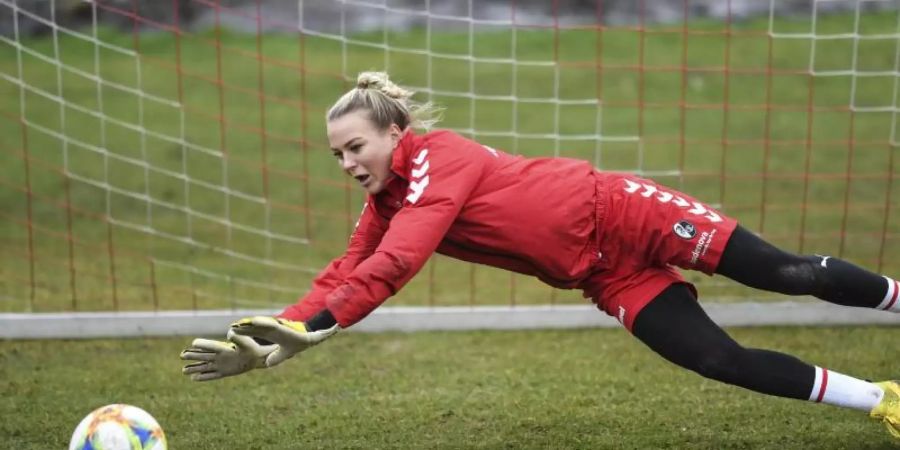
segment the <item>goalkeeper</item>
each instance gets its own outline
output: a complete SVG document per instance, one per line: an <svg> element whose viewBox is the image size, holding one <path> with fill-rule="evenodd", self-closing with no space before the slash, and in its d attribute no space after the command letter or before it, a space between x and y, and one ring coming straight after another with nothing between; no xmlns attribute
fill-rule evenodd
<svg viewBox="0 0 900 450"><path fill-rule="evenodd" d="M436 122L434 107L412 101L412 93L392 83L383 72L361 72L355 88L343 95L327 113L327 136L340 167L368 193L366 204L344 255L331 262L315 279L309 292L297 303L288 307L277 317L252 317L233 323L226 342L198 339L181 356L190 362L183 371L199 382L235 375L257 368L272 367L361 320L404 286L421 268L433 252L534 276L556 288L581 289L600 309L617 318L626 329L663 358L703 376L765 394L858 409L885 423L892 434L900 439L900 385L895 380L875 383L810 364L783 353L740 346L709 318L697 302L697 292L673 266L721 275L755 288L791 295L811 295L835 304L900 312L899 283L831 256L799 256L775 248L718 211L685 194L631 175L598 171L585 161L560 158L523 158L488 147L445 130L416 135L411 128L428 128Z"/></svg>

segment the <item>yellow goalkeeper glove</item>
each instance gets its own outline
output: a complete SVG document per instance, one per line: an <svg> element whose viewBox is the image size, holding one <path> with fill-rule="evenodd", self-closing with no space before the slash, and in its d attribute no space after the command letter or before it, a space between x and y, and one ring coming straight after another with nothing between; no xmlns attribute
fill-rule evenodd
<svg viewBox="0 0 900 450"><path fill-rule="evenodd" d="M272 367L279 364L297 354L323 341L336 333L341 329L337 323L326 329L313 331L309 331L304 322L287 320L283 318L264 316L256 316L239 320L231 325L232 331L239 335L256 337L277 344L277 349L269 354L265 359L265 367Z"/></svg>
<svg viewBox="0 0 900 450"><path fill-rule="evenodd" d="M230 328L227 334L228 341L221 341L198 338L193 341L190 347L181 352L180 356L182 360L195 361L184 366L182 374L189 375L193 381L208 381L240 374L258 368L266 368L265 358L277 349L276 344L264 345L257 342L251 337L235 334Z"/></svg>

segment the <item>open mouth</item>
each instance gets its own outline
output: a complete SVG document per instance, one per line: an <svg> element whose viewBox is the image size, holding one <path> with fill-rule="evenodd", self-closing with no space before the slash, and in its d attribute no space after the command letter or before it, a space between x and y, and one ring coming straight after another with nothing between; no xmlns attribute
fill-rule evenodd
<svg viewBox="0 0 900 450"><path fill-rule="evenodd" d="M363 175L357 175L353 177L362 185L365 185L371 178L371 176L367 174Z"/></svg>

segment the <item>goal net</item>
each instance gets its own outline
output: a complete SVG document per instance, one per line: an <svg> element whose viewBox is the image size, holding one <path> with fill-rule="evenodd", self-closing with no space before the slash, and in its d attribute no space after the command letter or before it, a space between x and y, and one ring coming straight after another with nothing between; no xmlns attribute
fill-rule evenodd
<svg viewBox="0 0 900 450"><path fill-rule="evenodd" d="M602 170L631 171L705 200L786 250L839 256L879 272L900 274L900 195L896 160L900 71L900 10L896 1L701 1L697 0L495 1L444 2L435 0L254 1L0 0L0 254L0 307L7 321L23 320L21 313L54 313L61 321L89 311L196 317L217 311L278 309L303 295L316 273L343 250L364 200L362 192L335 165L324 134L324 111L350 86L360 70L385 70L401 85L446 108L442 126L494 147L526 156L561 156L588 160ZM386 305L462 314L476 306L491 305L502 323L509 311L582 311L589 308L579 292L554 290L532 279L435 255L417 277ZM709 305L784 300L722 279L685 272Z"/></svg>

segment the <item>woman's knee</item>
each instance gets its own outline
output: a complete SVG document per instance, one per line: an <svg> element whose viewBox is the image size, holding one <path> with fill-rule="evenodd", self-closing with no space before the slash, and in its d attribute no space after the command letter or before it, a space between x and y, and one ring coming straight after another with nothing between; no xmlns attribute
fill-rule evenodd
<svg viewBox="0 0 900 450"><path fill-rule="evenodd" d="M824 279L823 272L825 267L820 267L823 257L798 255L780 249L739 226L729 240L724 252L717 272L750 287L792 295L813 294L820 291L820 286Z"/></svg>
<svg viewBox="0 0 900 450"><path fill-rule="evenodd" d="M822 264L823 257L817 256L799 256L776 267L776 279L780 286L780 291L786 294L793 295L816 295L820 292L825 268Z"/></svg>

